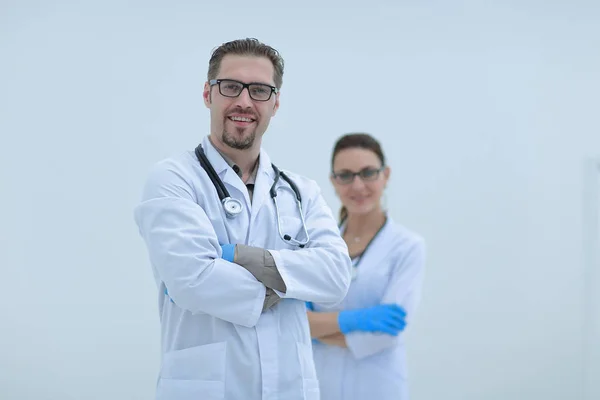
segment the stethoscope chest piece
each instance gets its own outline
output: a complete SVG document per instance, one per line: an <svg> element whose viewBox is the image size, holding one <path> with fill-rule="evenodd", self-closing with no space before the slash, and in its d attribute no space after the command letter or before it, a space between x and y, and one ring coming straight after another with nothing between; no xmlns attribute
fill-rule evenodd
<svg viewBox="0 0 600 400"><path fill-rule="evenodd" d="M228 218L234 218L242 212L242 202L234 198L229 197L222 199L222 202L223 208Z"/></svg>
<svg viewBox="0 0 600 400"><path fill-rule="evenodd" d="M275 165L271 164L275 174L274 182L270 190L270 195L273 200L276 213L277 225L280 236L284 241L302 248L306 246L309 242L309 237L302 211L301 197L300 192L295 184L285 173L280 171ZM287 182L294 193L305 237L305 240L300 241L283 232L281 227L279 211L277 204L277 184L280 177ZM195 151L198 160L216 189L219 198L222 204L223 209L227 218L233 219L243 212L243 205L241 201L230 196L229 192L206 156L201 145L198 145Z"/></svg>

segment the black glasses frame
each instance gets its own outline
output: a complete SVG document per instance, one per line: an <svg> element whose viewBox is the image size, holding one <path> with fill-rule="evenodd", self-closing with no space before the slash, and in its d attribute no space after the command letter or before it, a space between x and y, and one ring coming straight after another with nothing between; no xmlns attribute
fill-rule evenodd
<svg viewBox="0 0 600 400"><path fill-rule="evenodd" d="M218 85L219 89L219 93L225 97L234 98L238 97L242 93L244 89L247 89L249 95L252 100L264 102L265 101L269 101L273 93L278 94L279 89L273 86L263 83L246 83L231 79L213 79L208 81L210 86ZM237 95L233 96L224 94L221 89L221 82L231 82L236 83L242 86L242 88ZM264 87L270 89L269 96L267 99L257 99L253 97L249 86L257 86Z"/></svg>
<svg viewBox="0 0 600 400"><path fill-rule="evenodd" d="M342 184L349 184L353 183L356 177L358 177L363 181L369 182L370 181L375 181L379 176L386 166L384 165L377 169L365 168L357 172L352 172L348 171L343 174L349 174L351 177L349 181L343 181L339 178L341 174L337 174L332 171L331 174L334 179L338 182ZM364 179L363 174L367 171L371 172L375 171L376 173L372 179Z"/></svg>

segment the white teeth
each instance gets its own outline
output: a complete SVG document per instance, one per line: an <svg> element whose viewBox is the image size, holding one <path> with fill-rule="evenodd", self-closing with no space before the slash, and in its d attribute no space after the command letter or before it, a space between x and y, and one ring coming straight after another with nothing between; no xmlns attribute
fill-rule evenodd
<svg viewBox="0 0 600 400"><path fill-rule="evenodd" d="M247 122L252 122L252 119L250 118L234 116L231 116L230 119L234 121Z"/></svg>

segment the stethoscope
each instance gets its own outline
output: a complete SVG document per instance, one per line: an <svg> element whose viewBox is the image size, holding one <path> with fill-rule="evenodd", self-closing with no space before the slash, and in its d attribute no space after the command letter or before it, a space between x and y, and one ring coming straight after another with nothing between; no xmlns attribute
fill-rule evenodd
<svg viewBox="0 0 600 400"><path fill-rule="evenodd" d="M358 255L352 258L352 263L351 280L355 280L358 275L358 268L365 254L371 245L383 229L387 224L387 216L385 221L375 234L367 244L362 252ZM345 233L345 225L344 227L345 220L342 220L339 226L340 231L342 231L342 237Z"/></svg>
<svg viewBox="0 0 600 400"><path fill-rule="evenodd" d="M278 230L280 236L282 240L303 248L309 243L310 239L308 234L302 209L301 197L300 192L295 184L285 173L281 171L273 164L271 165L275 173L274 182L269 191L271 197L275 206ZM297 207L299 212L305 239L301 241L291 237L289 234L284 234L281 229L279 209L277 202L277 184L281 176L288 184L295 196ZM217 192L223 208L227 217L231 219L237 217L242 211L242 202L237 199L231 197L227 189L222 181L207 158L201 145L198 145L194 151L201 165L208 175Z"/></svg>

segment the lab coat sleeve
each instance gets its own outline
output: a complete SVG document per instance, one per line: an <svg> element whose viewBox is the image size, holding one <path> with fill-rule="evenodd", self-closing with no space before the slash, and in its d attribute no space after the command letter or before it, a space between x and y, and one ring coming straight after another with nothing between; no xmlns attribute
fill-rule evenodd
<svg viewBox="0 0 600 400"><path fill-rule="evenodd" d="M394 269L383 297L381 304L390 304L395 303L401 306L406 312L407 327L409 326L421 297L422 283L424 275L425 253L425 246L423 240L419 238L409 247L407 252L401 258ZM353 332L346 335L346 344L353 356L357 359L361 359L397 345L403 333L398 336L376 333Z"/></svg>
<svg viewBox="0 0 600 400"><path fill-rule="evenodd" d="M151 172L144 189L141 203L136 208L134 214L141 235L146 245L150 260L159 278L165 285L171 298L177 306L194 313L205 313L230 322L248 327L254 326L261 314L266 288L242 267L221 259L221 248L214 230L208 217L203 209L196 201L192 186L185 178L185 169L173 161L164 161L156 166Z"/></svg>
<svg viewBox="0 0 600 400"><path fill-rule="evenodd" d="M348 255L348 249L339 232L337 224L317 185L313 182L310 188L310 195L305 203L303 198L303 206L305 210L305 220L310 240L309 244L306 248L296 249L269 250L272 255L278 270L286 286L286 293L277 292L282 298L292 298L319 303L325 306L334 306L342 301L349 288L351 277L351 261ZM307 193L302 193L305 198Z"/></svg>

